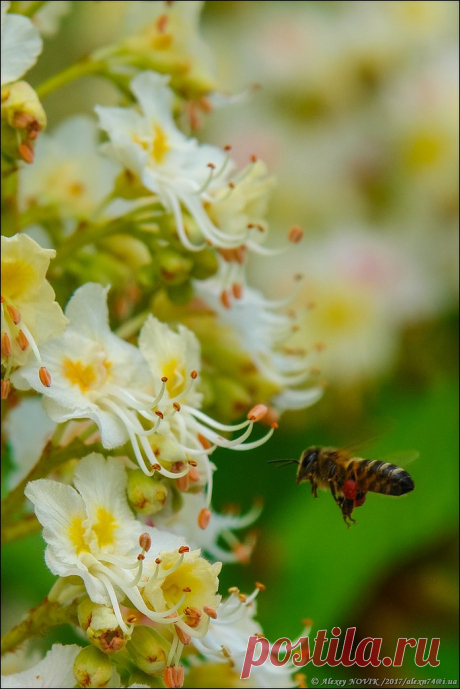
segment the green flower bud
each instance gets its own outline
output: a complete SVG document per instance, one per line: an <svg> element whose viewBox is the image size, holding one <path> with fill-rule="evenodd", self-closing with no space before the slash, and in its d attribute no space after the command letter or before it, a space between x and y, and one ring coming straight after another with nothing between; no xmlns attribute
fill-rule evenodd
<svg viewBox="0 0 460 689"><path fill-rule="evenodd" d="M134 199L143 198L149 195L150 193L142 183L139 177L129 170L125 169L116 177L114 187L114 197L117 197L131 200Z"/></svg>
<svg viewBox="0 0 460 689"><path fill-rule="evenodd" d="M192 272L192 276L197 279L202 280L209 278L217 272L218 268L218 261L216 251L210 248L207 248L194 254L194 264Z"/></svg>
<svg viewBox="0 0 460 689"><path fill-rule="evenodd" d="M155 478L147 476L140 470L134 470L128 472L128 483L127 492L129 501L138 512L148 515L154 514L161 510L165 503L167 495L167 488L165 484Z"/></svg>
<svg viewBox="0 0 460 689"><path fill-rule="evenodd" d="M157 253L157 258L160 268L160 273L164 282L169 285L176 285L181 284L187 280L193 267L193 260L189 257L170 249L166 249Z"/></svg>
<svg viewBox="0 0 460 689"><path fill-rule="evenodd" d="M80 651L74 662L73 671L76 681L83 687L106 687L112 676L112 667L109 657L93 646L87 646Z"/></svg>
<svg viewBox="0 0 460 689"><path fill-rule="evenodd" d="M127 639L119 626L115 615L113 609L104 605L95 603L87 598L80 603L78 610L78 616L80 627L85 631L90 642L104 653L113 653L119 651L125 646Z"/></svg>
<svg viewBox="0 0 460 689"><path fill-rule="evenodd" d="M141 670L149 675L157 675L163 672L166 667L167 658L170 648L170 644L155 629L145 626L137 626L133 631L131 639L127 644L127 649L133 661Z"/></svg>

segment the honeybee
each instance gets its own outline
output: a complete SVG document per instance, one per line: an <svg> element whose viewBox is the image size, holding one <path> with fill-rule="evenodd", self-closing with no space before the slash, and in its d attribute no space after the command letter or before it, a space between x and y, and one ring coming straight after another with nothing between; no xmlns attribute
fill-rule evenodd
<svg viewBox="0 0 460 689"><path fill-rule="evenodd" d="M313 494L316 499L318 488L329 489L336 503L339 507L347 527L356 522L352 516L353 510L363 505L368 492L380 493L386 495L399 496L414 490L414 484L410 475L403 469L395 464L380 460L371 460L352 456L350 452L344 449L318 447L312 446L303 451L299 460L270 460L274 462L297 463L298 467L296 477L297 485L308 480L311 485Z"/></svg>

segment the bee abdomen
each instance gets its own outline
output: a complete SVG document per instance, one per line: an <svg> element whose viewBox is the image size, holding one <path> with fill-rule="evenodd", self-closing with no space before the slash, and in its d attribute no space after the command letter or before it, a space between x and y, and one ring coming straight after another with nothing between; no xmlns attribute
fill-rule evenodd
<svg viewBox="0 0 460 689"><path fill-rule="evenodd" d="M355 464L354 468L357 482L361 490L375 492L395 496L399 496L414 490L414 484L410 475L400 467L383 461L373 460L364 460Z"/></svg>

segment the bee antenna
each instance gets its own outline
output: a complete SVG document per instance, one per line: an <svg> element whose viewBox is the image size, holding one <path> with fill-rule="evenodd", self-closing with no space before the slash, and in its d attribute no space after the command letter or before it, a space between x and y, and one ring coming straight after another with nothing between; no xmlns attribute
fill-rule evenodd
<svg viewBox="0 0 460 689"><path fill-rule="evenodd" d="M269 460L268 463L277 463L281 466L285 465L284 466L292 464L299 464L299 460L293 459L276 459L274 460ZM276 467L279 468L281 467Z"/></svg>

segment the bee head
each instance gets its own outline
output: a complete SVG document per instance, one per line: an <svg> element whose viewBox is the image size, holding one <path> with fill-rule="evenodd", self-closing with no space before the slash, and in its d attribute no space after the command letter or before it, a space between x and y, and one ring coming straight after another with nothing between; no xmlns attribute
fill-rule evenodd
<svg viewBox="0 0 460 689"><path fill-rule="evenodd" d="M298 484L308 479L316 464L320 450L320 448L316 447L310 447L303 451L299 461L299 465L296 478L296 483Z"/></svg>

